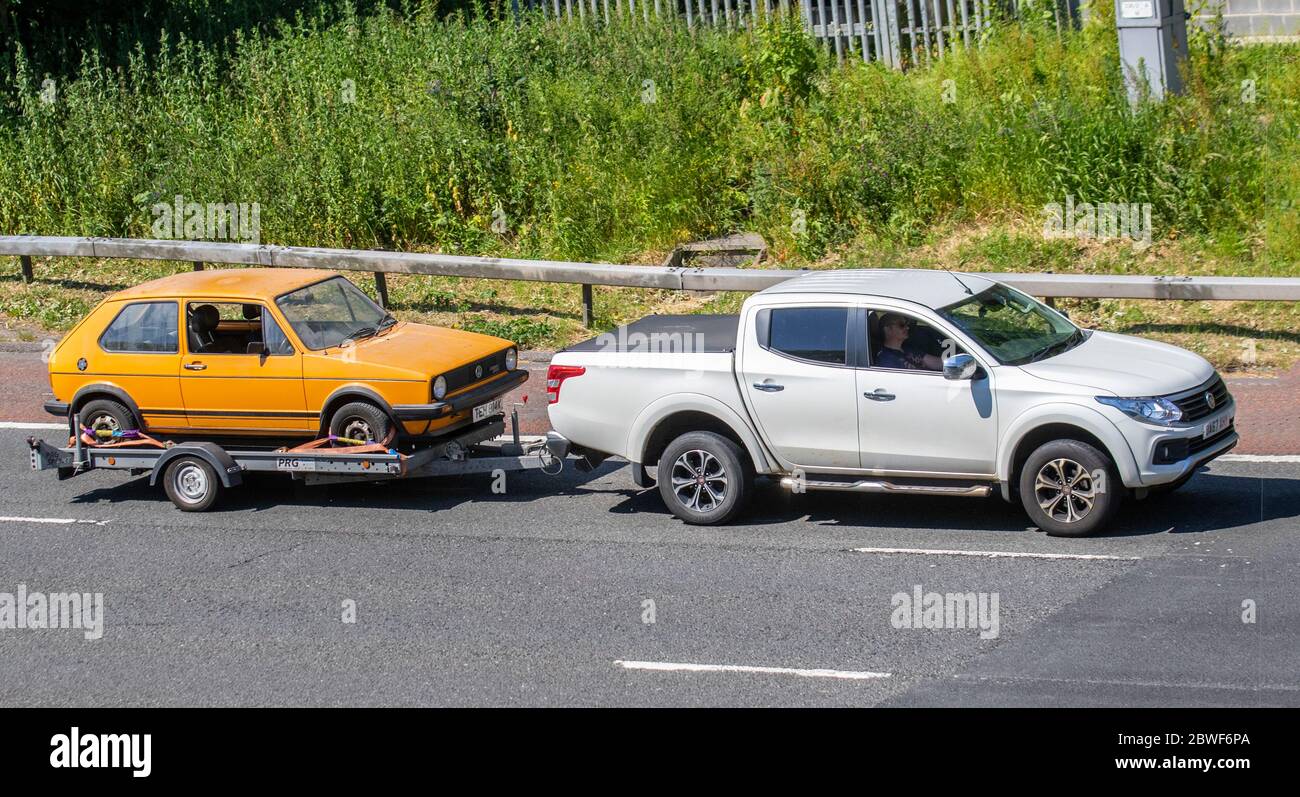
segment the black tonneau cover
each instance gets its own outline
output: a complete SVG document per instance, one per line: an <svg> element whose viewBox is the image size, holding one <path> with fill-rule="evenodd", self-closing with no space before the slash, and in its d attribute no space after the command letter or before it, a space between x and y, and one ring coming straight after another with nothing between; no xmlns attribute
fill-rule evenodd
<svg viewBox="0 0 1300 797"><path fill-rule="evenodd" d="M727 353L735 351L739 319L739 315L659 315L655 314L619 327L612 331L570 346L563 350L569 352L588 352L611 351L617 352L708 353Z"/></svg>

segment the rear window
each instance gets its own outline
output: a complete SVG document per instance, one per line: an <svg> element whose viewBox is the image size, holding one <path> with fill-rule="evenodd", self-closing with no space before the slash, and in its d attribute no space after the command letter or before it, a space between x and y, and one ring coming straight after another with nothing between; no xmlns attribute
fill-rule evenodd
<svg viewBox="0 0 1300 797"><path fill-rule="evenodd" d="M155 353L178 353L178 303L170 301L132 303L123 308L101 336L99 345L105 350L111 352Z"/></svg>
<svg viewBox="0 0 1300 797"><path fill-rule="evenodd" d="M839 365L847 364L847 343L848 307L804 307L800 308L773 308L770 312L767 347L784 354L802 359Z"/></svg>

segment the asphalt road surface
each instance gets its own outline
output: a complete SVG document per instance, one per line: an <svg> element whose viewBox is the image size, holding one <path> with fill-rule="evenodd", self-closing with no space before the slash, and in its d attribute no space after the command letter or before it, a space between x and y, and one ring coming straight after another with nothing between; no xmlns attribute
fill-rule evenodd
<svg viewBox="0 0 1300 797"><path fill-rule="evenodd" d="M624 466L608 464L593 474L512 474L498 495L489 477L306 488L272 473L225 495L218 512L182 514L142 477L98 471L67 481L28 470L24 430L0 429L0 511L0 591L103 593L103 637L88 641L80 629L0 629L0 706L249 705L1300 705L1300 477L1300 463L1217 463L1175 495L1128 505L1110 536L1080 540L1050 538L1027 527L1022 513L1000 501L788 493L770 486L739 524L719 529L689 528L667 514L655 493L636 490ZM983 639L978 628L896 628L895 595L924 591L998 594L997 636ZM933 551L985 551L1017 556L971 556ZM1254 601L1255 623L1243 622L1244 601ZM355 622L344 623L345 601L355 601Z"/></svg>

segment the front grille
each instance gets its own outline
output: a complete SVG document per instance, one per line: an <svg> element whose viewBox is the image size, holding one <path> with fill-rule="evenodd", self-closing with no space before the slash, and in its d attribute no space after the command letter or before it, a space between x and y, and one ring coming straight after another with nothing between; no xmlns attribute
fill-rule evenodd
<svg viewBox="0 0 1300 797"><path fill-rule="evenodd" d="M1171 400L1182 410L1182 422L1193 422L1217 412L1229 404L1232 400L1225 383L1217 373L1211 380L1193 390L1171 396ZM1214 396L1214 405L1212 408L1206 398L1207 393Z"/></svg>
<svg viewBox="0 0 1300 797"><path fill-rule="evenodd" d="M498 376L505 371L505 361L506 349L489 356L443 373L447 383L447 393L450 394L470 385ZM475 377L475 367L482 367L482 376Z"/></svg>

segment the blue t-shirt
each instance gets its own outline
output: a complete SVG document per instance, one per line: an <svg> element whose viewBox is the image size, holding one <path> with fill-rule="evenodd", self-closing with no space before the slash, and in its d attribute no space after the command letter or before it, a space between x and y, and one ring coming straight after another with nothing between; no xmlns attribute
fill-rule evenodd
<svg viewBox="0 0 1300 797"><path fill-rule="evenodd" d="M876 355L874 365L878 367L902 369L915 369L916 365L912 361L907 354L900 350L886 347L880 350Z"/></svg>

